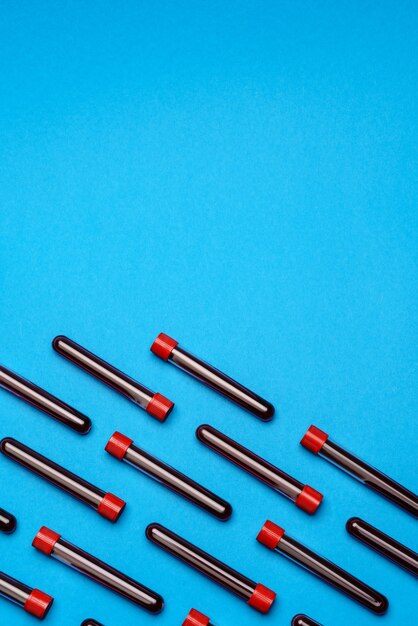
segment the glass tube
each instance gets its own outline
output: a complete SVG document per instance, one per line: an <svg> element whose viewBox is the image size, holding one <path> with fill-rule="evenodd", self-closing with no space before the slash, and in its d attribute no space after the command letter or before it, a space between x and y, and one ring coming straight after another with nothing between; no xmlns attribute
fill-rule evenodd
<svg viewBox="0 0 418 626"><path fill-rule="evenodd" d="M273 405L251 391L215 368L178 346L178 342L172 339L163 333L160 334L151 346L151 351L162 359L170 362L185 371L211 388L218 392L264 421L270 421L274 414L274 409Z"/></svg>
<svg viewBox="0 0 418 626"><path fill-rule="evenodd" d="M120 460L124 460L148 476L156 480L176 493L184 497L194 504L202 508L222 521L226 521L232 515L232 508L230 504L177 470L157 459L133 444L133 440L116 431L105 447L106 451Z"/></svg>
<svg viewBox="0 0 418 626"><path fill-rule="evenodd" d="M68 542L59 535L46 527L42 527L31 544L42 552L59 560L99 583L103 585L132 602L153 613L157 613L162 610L164 602L162 597L141 584L88 553Z"/></svg>
<svg viewBox="0 0 418 626"><path fill-rule="evenodd" d="M258 541L269 548L285 556L329 584L333 586L375 613L380 614L385 613L388 607L388 602L387 598L330 561L319 555L287 535L283 529L272 522L267 520L257 537Z"/></svg>
<svg viewBox="0 0 418 626"><path fill-rule="evenodd" d="M384 474L358 458L333 442L329 441L329 437L326 433L314 426L311 426L301 441L301 444L312 452L326 459L346 472L356 478L365 485L381 495L387 498L416 517L418 517L418 496Z"/></svg>
<svg viewBox="0 0 418 626"><path fill-rule="evenodd" d="M67 426L80 434L87 434L91 428L91 420L80 412L63 402L46 391L27 380L19 376L7 368L0 366L0 386Z"/></svg>
<svg viewBox="0 0 418 626"><path fill-rule="evenodd" d="M418 577L418 554L412 550L361 519L357 517L352 517L347 521L346 526L347 531L354 537L366 545L394 562L403 568Z"/></svg>
<svg viewBox="0 0 418 626"><path fill-rule="evenodd" d="M154 393L134 379L125 374L97 356L65 336L56 336L52 343L53 347L56 351L118 392L126 397L154 417L161 421L165 419L174 407L174 403L159 393Z"/></svg>
<svg viewBox="0 0 418 626"><path fill-rule="evenodd" d="M53 598L38 589L34 589L5 574L6 573L0 572L0 595L21 607L27 612L36 617L42 619L46 616L53 603Z"/></svg>
<svg viewBox="0 0 418 626"><path fill-rule="evenodd" d="M11 534L16 530L17 524L16 518L5 510L0 507L0 532L7 534Z"/></svg>
<svg viewBox="0 0 418 626"><path fill-rule="evenodd" d="M291 626L321 626L319 623L313 620L312 619L305 615L300 614L295 616L292 620L292 622Z"/></svg>
<svg viewBox="0 0 418 626"><path fill-rule="evenodd" d="M116 496L100 489L18 441L12 438L4 438L0 443L0 449L3 454L32 472L45 479L55 486L63 490L94 509L101 515L112 522L116 522L123 510L126 503Z"/></svg>
<svg viewBox="0 0 418 626"><path fill-rule="evenodd" d="M254 582L176 534L159 524L153 523L146 528L146 535L149 540L197 570L247 602L250 606L263 613L267 613L274 601L276 594L265 586Z"/></svg>
<svg viewBox="0 0 418 626"><path fill-rule="evenodd" d="M286 497L291 500L301 509L311 514L315 512L323 499L323 495L308 485L303 484L230 438L210 425L205 424L198 427L196 431L197 438L203 443L238 466Z"/></svg>

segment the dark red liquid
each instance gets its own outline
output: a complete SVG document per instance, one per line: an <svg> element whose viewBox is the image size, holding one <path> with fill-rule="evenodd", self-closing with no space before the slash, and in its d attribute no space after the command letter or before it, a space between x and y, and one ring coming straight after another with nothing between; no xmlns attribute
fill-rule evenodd
<svg viewBox="0 0 418 626"><path fill-rule="evenodd" d="M52 345L57 352L117 391L135 403L146 409L154 393L139 383L135 380L70 339L64 336L58 336L54 338Z"/></svg>
<svg viewBox="0 0 418 626"><path fill-rule="evenodd" d="M32 591L30 587L11 577L0 571L0 595L23 607Z"/></svg>
<svg viewBox="0 0 418 626"><path fill-rule="evenodd" d="M384 596L336 565L311 550L286 534L284 534L280 540L275 550L279 553L283 554L312 573L333 586L375 613L380 614L385 613L388 607L388 600Z"/></svg>
<svg viewBox="0 0 418 626"><path fill-rule="evenodd" d="M153 523L149 525L146 530L146 535L148 539L192 567L245 600L248 601L253 594L256 586L256 583L236 571L168 529L161 525Z"/></svg>
<svg viewBox="0 0 418 626"><path fill-rule="evenodd" d="M164 360L168 360L181 369L211 388L220 393L243 408L265 421L271 420L274 414L274 409L273 405L209 364L193 355L189 352L179 347L178 342L161 332L151 347L151 351Z"/></svg>
<svg viewBox="0 0 418 626"><path fill-rule="evenodd" d="M319 455L341 468L381 495L387 498L416 517L418 517L418 496L384 474L358 458L331 441L327 440L320 449Z"/></svg>
<svg viewBox="0 0 418 626"><path fill-rule="evenodd" d="M53 604L53 598L34 589L0 571L0 596L5 598L24 609L29 613L41 619L46 616ZM34 599L36 593L38 601ZM43 596L39 602L39 595ZM2 619L1 624L6 626Z"/></svg>
<svg viewBox="0 0 418 626"><path fill-rule="evenodd" d="M152 613L159 613L165 604L162 597L146 587L100 560L70 543L60 537L55 543L51 554L57 559L65 563L85 575Z"/></svg>
<svg viewBox="0 0 418 626"><path fill-rule="evenodd" d="M205 384L226 397L264 421L270 421L274 414L274 409L273 405L234 380L207 363L199 359L190 353L177 346L171 351L170 360L181 369L187 372Z"/></svg>
<svg viewBox="0 0 418 626"><path fill-rule="evenodd" d="M395 540L381 531L359 518L353 517L348 520L346 524L347 531L354 537L363 543L394 562L416 576L418 576L418 554L409 548Z"/></svg>
<svg viewBox="0 0 418 626"><path fill-rule="evenodd" d="M89 418L41 388L4 367L0 365L0 386L57 420L74 430L80 434L87 434L91 428L91 422Z"/></svg>
<svg viewBox="0 0 418 626"><path fill-rule="evenodd" d="M228 520L232 513L232 508L230 504L177 470L157 459L135 445L131 445L126 452L124 459L132 465L178 494L186 498L194 504L202 508L222 521Z"/></svg>
<svg viewBox="0 0 418 626"><path fill-rule="evenodd" d="M74 497L97 510L98 510L107 493L88 482L18 441L12 438L4 438L0 443L0 449L3 454L32 472L45 479L55 486L65 491ZM123 509L121 509L116 518L112 521L116 521Z"/></svg>
<svg viewBox="0 0 418 626"><path fill-rule="evenodd" d="M274 489L292 500L296 500L302 490L304 485L278 468L274 466L227 436L209 425L205 424L198 427L196 431L197 438L203 443Z"/></svg>
<svg viewBox="0 0 418 626"><path fill-rule="evenodd" d="M308 485L304 485L294 478L219 431L206 424L198 427L195 434L200 441L238 466L294 502L300 508L311 515L315 512L322 501L323 495Z"/></svg>
<svg viewBox="0 0 418 626"><path fill-rule="evenodd" d="M0 508L0 532L7 534L11 534L16 530L17 524L16 518L11 514L4 510L5 509Z"/></svg>

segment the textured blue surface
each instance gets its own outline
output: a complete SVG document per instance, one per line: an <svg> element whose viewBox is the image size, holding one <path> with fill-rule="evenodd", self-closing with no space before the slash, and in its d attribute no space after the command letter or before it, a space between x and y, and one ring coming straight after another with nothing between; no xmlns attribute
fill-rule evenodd
<svg viewBox="0 0 418 626"><path fill-rule="evenodd" d="M19 530L10 537L0 536L0 568L56 596L56 603L46 622L52 626L76 626L89 615L109 626L127 624L180 625L191 605L208 614L219 625L289 624L294 613L305 612L327 626L372 625L377 618L294 565L258 545L254 538L265 518L271 518L297 537L388 595L392 606L381 624L413 623L413 578L350 538L343 527L348 516L359 515L417 549L415 520L297 445L311 422L329 432L333 438L414 490L417 476L416 313L416 157L417 11L415 2L268 2L5 2L0 16L1 86L0 107L1 361L88 414L95 423L90 436L80 437L5 392L0 390L0 433L15 436L129 502L117 526L2 457L0 461L0 504L17 514ZM146 541L143 530L150 521L162 522L243 572L278 591L278 601L268 617L260 616L241 602ZM29 547L42 523L165 595L166 610L155 618ZM197 442L193 429L207 421L325 493L324 506L313 519ZM116 428L231 501L235 512L230 522L222 524L106 454L102 447ZM155 357L147 349L160 330L177 338L183 345L268 398L279 408L275 421L265 425ZM66 334L178 403L164 426L53 352L50 342L57 333ZM0 601L0 625L26 626L33 620L11 604Z"/></svg>

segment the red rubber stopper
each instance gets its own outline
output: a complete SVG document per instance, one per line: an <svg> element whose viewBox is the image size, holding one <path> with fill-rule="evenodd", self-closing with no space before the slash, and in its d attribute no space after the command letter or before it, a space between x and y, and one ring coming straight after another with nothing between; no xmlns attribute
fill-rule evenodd
<svg viewBox="0 0 418 626"><path fill-rule="evenodd" d="M155 393L151 399L145 411L150 414L154 417L163 422L174 406L174 403L159 393Z"/></svg>
<svg viewBox="0 0 418 626"><path fill-rule="evenodd" d="M248 601L248 604L254 608L262 613L267 613L271 607L276 597L276 593L263 585L259 583L256 586L252 595Z"/></svg>
<svg viewBox="0 0 418 626"><path fill-rule="evenodd" d="M279 543L285 532L283 528L280 527L271 521L267 520L257 536L256 540L269 548L273 550L276 548Z"/></svg>
<svg viewBox="0 0 418 626"><path fill-rule="evenodd" d="M110 454L121 460L123 459L128 449L132 444L133 440L116 431L111 437L106 445L105 450Z"/></svg>
<svg viewBox="0 0 418 626"><path fill-rule="evenodd" d="M328 438L328 434L313 425L312 424L302 439L300 443L306 448L317 455Z"/></svg>
<svg viewBox="0 0 418 626"><path fill-rule="evenodd" d="M106 493L99 505L97 510L99 514L113 522L117 521L126 504L126 502L111 493Z"/></svg>
<svg viewBox="0 0 418 626"><path fill-rule="evenodd" d="M311 514L315 513L322 501L324 496L319 492L308 485L305 485L295 502L296 505L308 513Z"/></svg>
<svg viewBox="0 0 418 626"><path fill-rule="evenodd" d="M210 619L198 611L192 608L189 613L182 625L183 626L209 626Z"/></svg>
<svg viewBox="0 0 418 626"><path fill-rule="evenodd" d="M150 349L155 354L164 360L168 360L172 351L179 343L164 333L160 333L155 340Z"/></svg>
<svg viewBox="0 0 418 626"><path fill-rule="evenodd" d="M38 532L33 541L32 546L49 556L51 554L56 543L60 539L60 535L44 526L38 531Z"/></svg>
<svg viewBox="0 0 418 626"><path fill-rule="evenodd" d="M33 589L26 601L23 608L26 611L32 615L40 619L43 619L52 605L54 599L47 594L37 589Z"/></svg>

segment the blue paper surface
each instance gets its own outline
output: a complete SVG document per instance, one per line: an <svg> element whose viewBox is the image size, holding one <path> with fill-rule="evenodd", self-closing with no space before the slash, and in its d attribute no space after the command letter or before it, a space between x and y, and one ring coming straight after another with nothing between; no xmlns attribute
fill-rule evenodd
<svg viewBox="0 0 418 626"><path fill-rule="evenodd" d="M1 362L92 417L93 431L83 438L0 389L0 435L19 439L101 487L126 499L129 505L114 527L92 510L0 456L0 505L17 515L19 526L14 536L0 536L0 569L56 597L46 624L76 626L89 616L108 626L143 624L180 625L193 605L220 626L290 624L291 616L302 611L327 626L373 625L378 618L290 562L256 544L255 536L267 518L388 596L391 608L381 623L394 626L414 621L415 579L346 535L345 520L356 514L417 550L416 520L298 445L311 422L329 433L332 438L411 489L417 488L417 315L417 234L416 161L417 8L414 2L251 2L3 2L0 20L1 87L0 108ZM279 594L274 609L265 617L148 542L143 531L153 520L165 525ZM64 537L163 594L166 610L156 618L30 547L39 526L47 525ZM225 525L104 452L106 442L115 429L233 503L234 517ZM326 495L314 518L200 444L193 431L206 421ZM148 347L161 331L276 404L275 420L266 425L151 354ZM177 404L163 425L52 351L51 339L62 332ZM26 626L34 620L9 602L0 600L0 625Z"/></svg>

